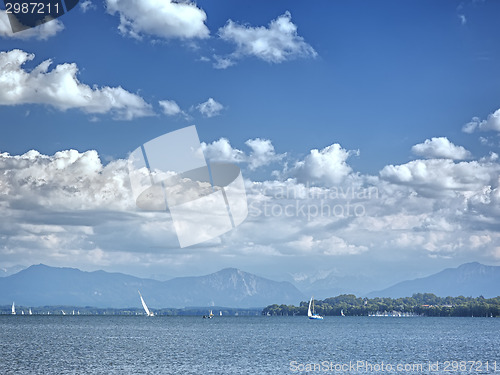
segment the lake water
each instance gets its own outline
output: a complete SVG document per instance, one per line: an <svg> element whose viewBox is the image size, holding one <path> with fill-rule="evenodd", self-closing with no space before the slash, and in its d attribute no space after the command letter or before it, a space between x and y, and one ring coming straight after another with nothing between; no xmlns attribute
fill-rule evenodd
<svg viewBox="0 0 500 375"><path fill-rule="evenodd" d="M500 318L427 318L363 317L327 317L322 321L311 321L304 317L216 317L210 320L196 317L92 316L0 316L0 374L307 374L347 373L360 374L422 374L500 374Z"/></svg>

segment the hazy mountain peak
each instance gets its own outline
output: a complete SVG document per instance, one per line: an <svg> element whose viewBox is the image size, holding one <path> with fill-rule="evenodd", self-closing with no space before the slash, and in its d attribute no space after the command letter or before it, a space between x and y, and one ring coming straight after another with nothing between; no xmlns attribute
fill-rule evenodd
<svg viewBox="0 0 500 375"><path fill-rule="evenodd" d="M25 270L11 276L0 278L0 304L11 304L14 299L17 303L31 306L50 305L63 305L109 307L128 307L141 306L136 290L140 290L150 307L218 306L237 307L263 307L272 303L298 304L304 296L289 282L278 282L267 279L233 268L227 268L208 275L196 277L182 277L162 282L156 280L139 278L123 274L102 271L86 272L73 268L64 268L52 267L41 264L32 266Z"/></svg>
<svg viewBox="0 0 500 375"><path fill-rule="evenodd" d="M500 266L490 266L475 262L463 264L456 268L449 268L435 274L425 277L401 282L381 291L369 293L368 297L390 297L394 298L410 296L415 293L433 293L440 297L455 296L477 297L481 295L488 298L495 297L500 295Z"/></svg>

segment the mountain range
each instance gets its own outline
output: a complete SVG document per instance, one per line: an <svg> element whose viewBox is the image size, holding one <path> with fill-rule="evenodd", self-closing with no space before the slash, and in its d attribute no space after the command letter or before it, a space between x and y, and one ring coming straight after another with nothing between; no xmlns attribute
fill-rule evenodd
<svg viewBox="0 0 500 375"><path fill-rule="evenodd" d="M500 296L500 267L484 265L476 262L463 264L457 268L449 268L430 276L401 282L382 290L368 293L366 297L388 297L395 298L411 296L415 293L432 293L441 297L454 296L477 297L482 296L486 298L490 298Z"/></svg>
<svg viewBox="0 0 500 375"><path fill-rule="evenodd" d="M306 295L289 282L279 282L260 277L234 268L229 268L204 276L175 278L167 281L140 278L119 273L111 273L103 271L86 272L73 268L57 268L41 264L31 266L10 276L0 277L0 305L7 305L15 301L17 305L34 306L61 305L120 308L141 306L137 291L140 290L150 307L154 308L173 307L171 308L221 306L239 308L263 307L273 304L298 304L317 292L308 288ZM400 282L391 287L363 295L369 297L389 297L394 298L411 296L415 293L432 293L442 297L451 296L493 297L500 296L500 267L483 265L479 263L468 263L455 268L450 268L424 278ZM328 278L313 285L324 288L320 292L331 298L341 293L354 293L345 286L339 288L329 287L334 280ZM354 282L353 288L360 287Z"/></svg>
<svg viewBox="0 0 500 375"><path fill-rule="evenodd" d="M162 282L156 280L139 278L119 273L110 273L103 271L86 272L73 268L57 268L41 264L31 266L11 276L0 278L0 304L11 304L13 300L19 305L35 306L56 305L86 306L119 308L140 306L139 289L150 308L161 307L222 306L243 308L252 307L264 307L272 303L291 304L302 300L306 297L290 282L275 282L231 267L212 274L196 277L181 277Z"/></svg>

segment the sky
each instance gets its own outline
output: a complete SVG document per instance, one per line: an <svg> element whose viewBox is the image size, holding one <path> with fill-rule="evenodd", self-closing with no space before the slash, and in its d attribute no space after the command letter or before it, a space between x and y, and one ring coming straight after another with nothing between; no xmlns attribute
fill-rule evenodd
<svg viewBox="0 0 500 375"><path fill-rule="evenodd" d="M311 282L326 275L369 277L382 287L401 280L423 276L470 261L500 266L500 36L497 29L499 1L315 1L235 1L83 0L71 12L38 27L13 34L3 7L0 13L0 169L0 268L37 264L119 272L164 280L175 276L203 275L231 266L272 279ZM132 151L155 137L195 124L207 160L237 163L244 177L249 215L236 229L203 243L181 249L169 212L144 212L134 204L126 161Z"/></svg>

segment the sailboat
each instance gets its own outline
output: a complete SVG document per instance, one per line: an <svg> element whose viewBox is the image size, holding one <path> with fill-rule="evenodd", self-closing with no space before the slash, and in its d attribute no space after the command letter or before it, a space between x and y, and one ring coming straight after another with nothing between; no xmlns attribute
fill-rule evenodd
<svg viewBox="0 0 500 375"><path fill-rule="evenodd" d="M66 313L62 310L61 309L62 315L66 315Z"/></svg>
<svg viewBox="0 0 500 375"><path fill-rule="evenodd" d="M219 316L222 316L222 311L220 311L219 314Z"/></svg>
<svg viewBox="0 0 500 375"><path fill-rule="evenodd" d="M308 311L308 315L309 319L316 320L323 320L323 317L318 314L317 315L314 311L314 297L311 297L309 304ZM311 310L311 304L312 306L312 313Z"/></svg>
<svg viewBox="0 0 500 375"><path fill-rule="evenodd" d="M13 301L11 312L12 315L16 315L15 307L15 303Z"/></svg>
<svg viewBox="0 0 500 375"><path fill-rule="evenodd" d="M138 292L140 296L141 302L147 316L154 316L154 313L149 310L139 290Z"/></svg>
<svg viewBox="0 0 500 375"><path fill-rule="evenodd" d="M32 311L30 307L29 310L29 315L32 315Z"/></svg>
<svg viewBox="0 0 500 375"><path fill-rule="evenodd" d="M341 311L341 316L345 316L342 308Z"/></svg>

